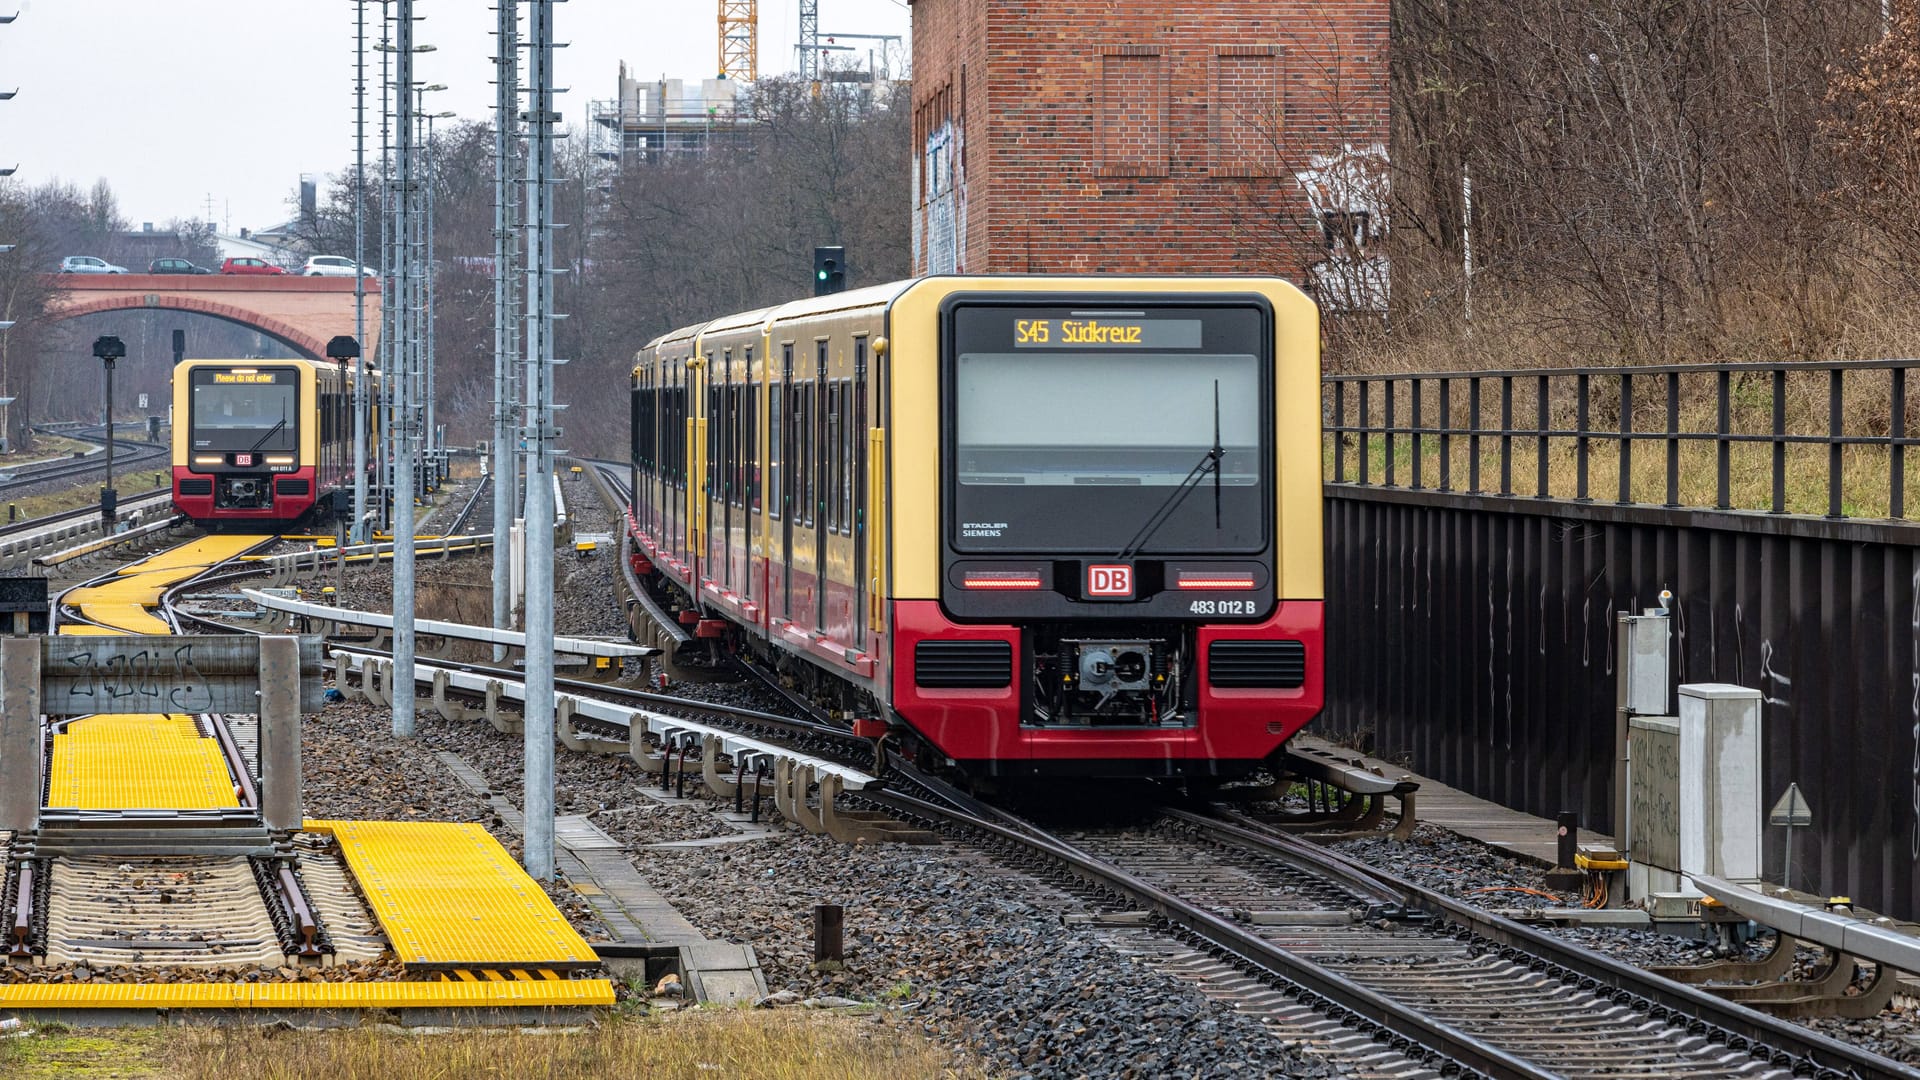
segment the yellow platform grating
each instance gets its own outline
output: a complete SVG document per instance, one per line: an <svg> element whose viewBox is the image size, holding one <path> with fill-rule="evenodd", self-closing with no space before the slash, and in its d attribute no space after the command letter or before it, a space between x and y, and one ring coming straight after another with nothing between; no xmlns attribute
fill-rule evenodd
<svg viewBox="0 0 1920 1080"><path fill-rule="evenodd" d="M54 738L47 805L83 809L212 809L238 806L231 775L216 740L202 737L189 717L113 714L80 719ZM123 569L108 582L71 591L62 599L94 624L63 625L59 632L72 635L169 634L172 628L150 612L168 587L270 539L259 535L207 536L159 553Z"/></svg>
<svg viewBox="0 0 1920 1080"><path fill-rule="evenodd" d="M596 964L599 958L548 899L541 886L521 869L498 842L480 825L420 822L307 821L307 830L333 834L401 963L414 967L569 968Z"/></svg>
<svg viewBox="0 0 1920 1080"><path fill-rule="evenodd" d="M63 733L55 735L47 806L84 809L206 809L238 806L230 773L217 741L202 736L191 718L187 716L110 714L78 719Z"/></svg>
<svg viewBox="0 0 1920 1080"><path fill-rule="evenodd" d="M148 613L168 587L260 544L271 538L258 535L223 535L200 538L156 554L120 570L113 580L68 592L62 602L79 610L86 618L129 634L166 634L172 631L164 622Z"/></svg>
<svg viewBox="0 0 1920 1080"><path fill-rule="evenodd" d="M446 1008L607 1006L616 1000L610 981L603 979L458 982L446 981L419 982L209 983L141 984L119 983L0 985L0 1009L171 1008Z"/></svg>

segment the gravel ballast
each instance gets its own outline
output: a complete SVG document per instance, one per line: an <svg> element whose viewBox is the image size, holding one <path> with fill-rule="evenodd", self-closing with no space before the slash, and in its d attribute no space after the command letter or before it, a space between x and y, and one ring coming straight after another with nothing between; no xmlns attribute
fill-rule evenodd
<svg viewBox="0 0 1920 1080"><path fill-rule="evenodd" d="M705 934L754 946L777 1003L842 999L871 1002L918 1019L931 1033L975 1049L993 1074L1121 1076L1322 1075L1325 1065L1161 972L1105 947L1094 934L1061 924L1061 915L1087 910L1087 902L997 862L990 853L952 842L932 848L837 844L786 826L765 839L703 847L659 848L651 844L724 837L732 828L717 817L718 799L665 805L638 792L647 775L624 757L593 757L557 751L558 812L583 814L626 846L632 864ZM309 739L310 816L408 816L485 822L516 853L519 845L486 803L460 786L432 751L451 750L479 770L496 792L519 806L520 737L498 735L482 721L449 723L423 708L414 742L396 749L386 729L386 713L361 704L334 705L309 723L334 733L326 740ZM1580 903L1577 896L1548 897L1541 869L1439 828L1422 824L1408 843L1381 836L1344 842L1341 849L1361 860L1483 907L1502 910ZM611 550L581 560L564 551L556 563L556 630L560 634L624 636L625 624L610 578L616 571ZM1705 942L1652 933L1559 928L1550 932L1640 966L1702 962L1711 955ZM1912 1016L1892 1011L1868 1022L1819 1022L1828 1033L1903 1060L1918 1060ZM812 968L812 908L822 902L846 907L845 967L818 972ZM462 596L492 587L487 555L420 564L423 597L430 583ZM343 602L383 610L390 602L391 570L383 566L350 569ZM585 533L618 531L584 484L566 486L575 528ZM710 683L673 688L690 696L778 709L749 684ZM585 933L600 930L570 888L550 889Z"/></svg>

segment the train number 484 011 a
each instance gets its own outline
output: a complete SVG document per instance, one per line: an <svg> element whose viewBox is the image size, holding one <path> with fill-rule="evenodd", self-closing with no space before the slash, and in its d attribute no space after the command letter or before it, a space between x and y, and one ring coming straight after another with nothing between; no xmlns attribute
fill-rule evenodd
<svg viewBox="0 0 1920 1080"><path fill-rule="evenodd" d="M1228 600L1196 599L1190 603L1190 613L1196 615L1252 615L1257 613L1256 600Z"/></svg>

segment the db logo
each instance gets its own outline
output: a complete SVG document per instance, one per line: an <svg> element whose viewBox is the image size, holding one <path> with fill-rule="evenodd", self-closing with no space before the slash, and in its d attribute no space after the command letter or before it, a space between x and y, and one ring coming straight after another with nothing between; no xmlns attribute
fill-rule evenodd
<svg viewBox="0 0 1920 1080"><path fill-rule="evenodd" d="M1090 597L1117 598L1130 598L1134 595L1133 568L1128 565L1090 565L1087 569L1086 593Z"/></svg>
<svg viewBox="0 0 1920 1080"><path fill-rule="evenodd" d="M253 455L249 453L241 453L235 455L235 462L236 466L251 466L253 463Z"/></svg>

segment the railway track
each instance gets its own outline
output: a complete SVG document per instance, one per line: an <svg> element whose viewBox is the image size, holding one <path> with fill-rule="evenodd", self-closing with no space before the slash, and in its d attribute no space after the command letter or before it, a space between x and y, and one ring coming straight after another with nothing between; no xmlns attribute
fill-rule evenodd
<svg viewBox="0 0 1920 1080"><path fill-rule="evenodd" d="M1075 879L1117 908L1118 924L1098 929L1111 944L1210 989L1312 1043L1360 1075L1396 1076L1462 1069L1491 1076L1871 1076L1899 1070L1884 1059L1809 1030L1562 943L1557 939L1379 872L1246 816L1232 821L1173 809L1148 829L1083 831L1058 837L999 808L979 803L889 754L887 788L857 796L883 810L1005 847L1025 865ZM849 752L853 736L756 665L740 665L807 719L814 753ZM616 465L595 462L596 473L616 498L625 485ZM1371 1037L1356 1044L1348 1037L1357 1028ZM1154 926L1122 925L1144 917Z"/></svg>
<svg viewBox="0 0 1920 1080"><path fill-rule="evenodd" d="M104 455L52 461L16 470L0 470L0 494L54 481L79 477L105 472L106 463ZM166 459L170 452L166 446L115 439L114 469L131 471L146 465L157 459ZM105 444L105 437L86 428L57 431L61 436L82 441Z"/></svg>
<svg viewBox="0 0 1920 1080"><path fill-rule="evenodd" d="M1057 834L998 807L988 806L887 752L885 788L861 793L856 800L987 847L1030 873L1070 883L1092 910L1079 919L1111 946L1264 1020L1269 1030L1307 1046L1355 1076L1410 1077L1469 1074L1497 1077L1863 1077L1895 1074L1900 1068L1868 1052L1593 954L1386 874L1227 811L1159 810L1146 824ZM595 683L559 680L559 688L747 733L871 769L877 750L757 668L742 666L791 705L794 717ZM518 683L518 672L484 665L442 664ZM179 612L175 617L228 632L233 627ZM603 477L617 491L618 473ZM604 734L626 736L608 723Z"/></svg>

